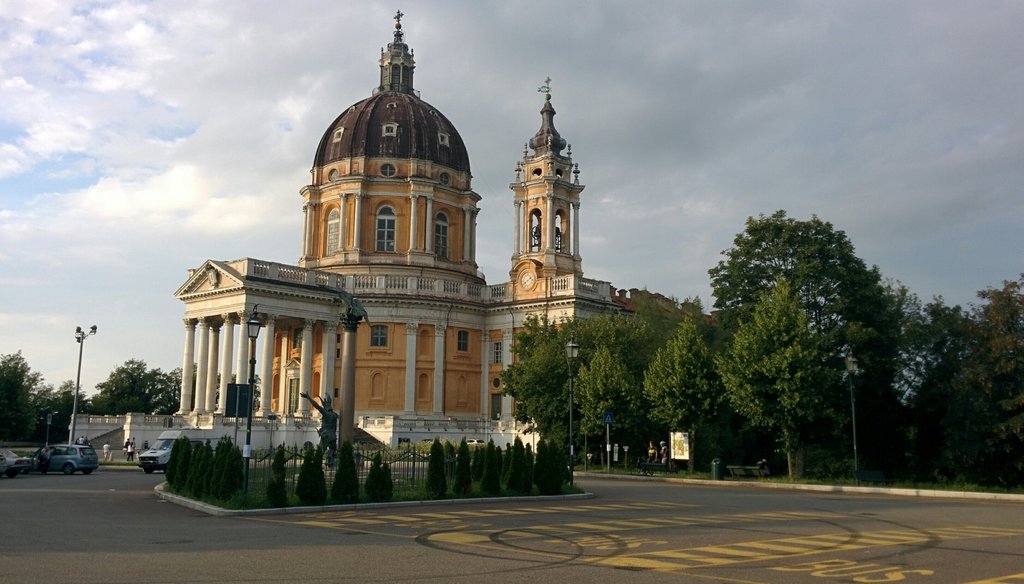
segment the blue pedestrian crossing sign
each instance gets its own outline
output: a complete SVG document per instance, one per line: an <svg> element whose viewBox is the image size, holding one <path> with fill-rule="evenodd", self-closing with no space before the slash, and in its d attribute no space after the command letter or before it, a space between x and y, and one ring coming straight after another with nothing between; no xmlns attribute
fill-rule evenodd
<svg viewBox="0 0 1024 584"><path fill-rule="evenodd" d="M606 425L610 425L614 423L614 416L612 411L605 411L603 415L604 418L604 422Z"/></svg>

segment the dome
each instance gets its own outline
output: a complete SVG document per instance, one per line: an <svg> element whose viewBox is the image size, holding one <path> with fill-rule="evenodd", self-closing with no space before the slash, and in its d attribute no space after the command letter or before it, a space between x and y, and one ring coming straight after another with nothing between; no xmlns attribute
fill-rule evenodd
<svg viewBox="0 0 1024 584"><path fill-rule="evenodd" d="M414 94L397 91L382 91L353 105L334 120L321 139L314 161L314 167L320 167L350 157L415 159L428 160L455 170L469 172L470 168L467 150L461 137L452 123L440 112Z"/></svg>
<svg viewBox="0 0 1024 584"><path fill-rule="evenodd" d="M396 15L394 39L380 54L380 81L372 96L351 106L330 125L321 140L314 161L314 169L350 157L413 159L430 161L460 172L470 172L469 159L464 143L452 123L442 114L420 98L413 86L415 63L413 53L405 42L400 20L402 16L400 10Z"/></svg>

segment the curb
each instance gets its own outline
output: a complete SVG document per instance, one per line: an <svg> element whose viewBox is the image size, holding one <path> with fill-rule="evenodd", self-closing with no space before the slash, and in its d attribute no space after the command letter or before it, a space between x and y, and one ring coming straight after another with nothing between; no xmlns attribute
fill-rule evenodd
<svg viewBox="0 0 1024 584"><path fill-rule="evenodd" d="M865 494L878 494L911 497L944 498L1017 502L1024 503L1024 494L994 493L963 491L952 491L906 488L833 485L821 485L778 483L762 481L749 481L690 479L666 477L651 477L627 475L613 475L583 472L585 473L576 473L576 477L615 480L650 481L708 486L743 488L759 488L838 493Z"/></svg>
<svg viewBox="0 0 1024 584"><path fill-rule="evenodd" d="M166 481L154 487L154 492L158 498L168 502L213 516L226 517L290 514L303 514L330 511L346 511L391 508L424 507L455 504L480 504L502 502L551 501L592 499L596 496L592 493L584 493L568 495L517 497L486 497L463 499L449 499L372 503L274 508L246 509L239 510L223 508L164 491Z"/></svg>

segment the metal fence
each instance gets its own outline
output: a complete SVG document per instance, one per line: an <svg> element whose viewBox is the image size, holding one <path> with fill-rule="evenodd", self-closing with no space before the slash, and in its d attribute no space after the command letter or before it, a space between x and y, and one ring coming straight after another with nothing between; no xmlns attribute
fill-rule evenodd
<svg viewBox="0 0 1024 584"><path fill-rule="evenodd" d="M389 466L396 491L405 490L414 490L425 486L429 460L429 453L410 448L391 449L373 446L357 445L354 454L358 479L361 486L364 484L374 457L377 453L381 454L382 462ZM250 460L249 483L249 495L257 499L262 497L272 476L272 467L275 450L268 451L256 451ZM285 448L286 461L285 466L286 488L289 495L293 495L301 466L305 455L311 455L313 451L299 448ZM456 457L445 455L445 473L450 481L455 476ZM336 468L325 465L324 469L328 491L333 484Z"/></svg>

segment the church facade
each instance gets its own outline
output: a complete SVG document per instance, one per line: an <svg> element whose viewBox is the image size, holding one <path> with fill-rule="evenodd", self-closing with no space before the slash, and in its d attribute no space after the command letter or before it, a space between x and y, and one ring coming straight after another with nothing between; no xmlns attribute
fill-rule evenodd
<svg viewBox="0 0 1024 584"><path fill-rule="evenodd" d="M510 438L529 430L513 421L513 402L504 395L500 372L511 364L513 335L528 317L545 317L553 322L622 310L610 283L585 278L579 244L582 183L570 148L555 128L550 92L545 91L539 128L517 162L508 203L514 207L515 224L509 226L510 262L507 282L487 283L476 265L477 217L481 196L474 191L467 147L453 124L414 89L414 56L405 41L398 13L393 40L379 56L380 83L372 95L344 110L327 128L316 149L309 184L300 189L304 217L299 260L296 265L251 258L229 261L207 260L193 270L175 294L184 305L181 405L172 425L216 433L237 421L229 416L228 383L247 380L253 357L259 384L253 425L259 435L252 444L298 443L315 434L319 414L304 396L350 414L357 427L390 445L427 438ZM260 325L257 347L245 330L249 321ZM359 303L366 317L352 322L352 302Z"/></svg>

